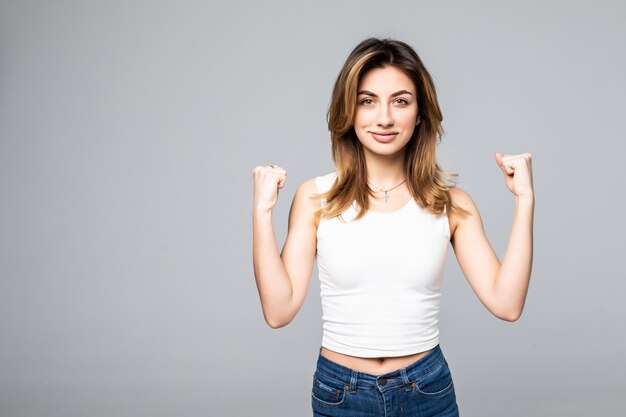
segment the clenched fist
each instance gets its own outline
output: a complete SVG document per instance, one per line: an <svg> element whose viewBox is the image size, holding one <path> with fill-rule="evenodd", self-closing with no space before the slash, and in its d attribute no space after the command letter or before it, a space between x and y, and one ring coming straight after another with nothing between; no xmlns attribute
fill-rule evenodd
<svg viewBox="0 0 626 417"><path fill-rule="evenodd" d="M254 210L271 211L274 207L277 201L279 190L284 187L286 180L287 174L286 170L276 165L269 166L258 166L253 170L254 186L254 201L253 206Z"/></svg>
<svg viewBox="0 0 626 417"><path fill-rule="evenodd" d="M534 193L532 173L532 156L528 153L513 155L504 154L496 152L494 156L505 177L505 183L508 189L517 197L534 197Z"/></svg>

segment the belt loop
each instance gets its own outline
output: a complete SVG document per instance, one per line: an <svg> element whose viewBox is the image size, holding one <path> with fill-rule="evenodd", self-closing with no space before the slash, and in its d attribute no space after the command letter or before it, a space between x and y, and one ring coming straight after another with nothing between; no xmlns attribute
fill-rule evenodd
<svg viewBox="0 0 626 417"><path fill-rule="evenodd" d="M357 393L356 392L358 376L358 371L354 370L352 370L352 373L350 381L350 392L353 394Z"/></svg>
<svg viewBox="0 0 626 417"><path fill-rule="evenodd" d="M401 376L405 387L405 390L409 390L412 388L410 384L411 384L408 377L406 367L400 369Z"/></svg>

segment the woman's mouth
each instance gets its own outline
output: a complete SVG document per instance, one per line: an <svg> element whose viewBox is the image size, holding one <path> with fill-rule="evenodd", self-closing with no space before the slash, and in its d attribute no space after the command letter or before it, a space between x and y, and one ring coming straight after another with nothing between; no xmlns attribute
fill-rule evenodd
<svg viewBox="0 0 626 417"><path fill-rule="evenodd" d="M370 132L376 141L383 143L387 143L393 140L398 134L397 132Z"/></svg>

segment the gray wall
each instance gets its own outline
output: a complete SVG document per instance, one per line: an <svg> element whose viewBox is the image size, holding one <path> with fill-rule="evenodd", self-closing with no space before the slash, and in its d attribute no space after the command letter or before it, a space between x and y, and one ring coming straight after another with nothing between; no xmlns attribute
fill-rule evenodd
<svg viewBox="0 0 626 417"><path fill-rule="evenodd" d="M460 173L459 186L469 192L481 211L489 238L499 256L504 254L513 215L513 199L494 160L493 152L532 153L536 194L535 253L532 282L524 315L517 323L504 323L489 314L469 288L450 249L446 270L440 341L455 377L459 407L465 416L625 415L626 345L623 293L626 289L624 172L626 88L626 3L619 1L439 1L238 2L166 1L1 1L0 10L0 416L309 416L311 381L322 336L319 284L315 270L305 305L291 325L275 331L264 323L252 272L251 243L252 170L257 165L280 163L290 174L273 217L279 239L283 243L291 197L301 180L332 171L325 115L335 77L350 50L366 36L394 36L415 46L437 83L447 134L438 150L442 167Z"/></svg>

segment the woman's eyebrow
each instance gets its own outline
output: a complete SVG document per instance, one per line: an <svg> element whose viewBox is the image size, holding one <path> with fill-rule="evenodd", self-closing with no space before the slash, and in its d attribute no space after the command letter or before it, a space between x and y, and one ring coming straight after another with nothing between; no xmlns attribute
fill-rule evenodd
<svg viewBox="0 0 626 417"><path fill-rule="evenodd" d="M412 93L406 90L401 90L391 94L391 97L394 97L404 94L414 95ZM368 95L374 97L378 97L376 94L367 90L362 90L358 92L358 95Z"/></svg>

